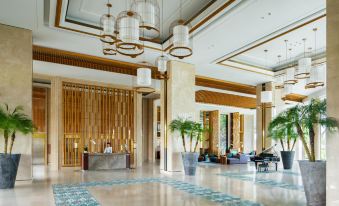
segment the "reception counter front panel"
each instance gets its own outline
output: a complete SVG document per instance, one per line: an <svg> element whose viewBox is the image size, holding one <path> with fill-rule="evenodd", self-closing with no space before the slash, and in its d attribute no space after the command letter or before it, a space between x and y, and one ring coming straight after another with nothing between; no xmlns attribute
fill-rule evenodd
<svg viewBox="0 0 339 206"><path fill-rule="evenodd" d="M106 170L119 169L130 168L130 162L129 164L130 158L130 154L128 153L114 153L110 154L98 153L84 153L83 156L83 167L82 165L83 170Z"/></svg>

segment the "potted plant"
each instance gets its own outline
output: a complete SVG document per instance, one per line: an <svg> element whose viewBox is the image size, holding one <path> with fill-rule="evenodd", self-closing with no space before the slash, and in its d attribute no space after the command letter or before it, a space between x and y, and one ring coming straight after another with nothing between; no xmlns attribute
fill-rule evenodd
<svg viewBox="0 0 339 206"><path fill-rule="evenodd" d="M288 112L291 114L290 118L290 122L296 130L305 150L308 160L304 161L299 161L299 165L302 177L305 192L308 205L326 205L326 162L324 161L316 160L315 153L315 126L317 125L321 126L325 128L331 132L333 132L338 128L338 124L336 120L327 116L326 105L326 100L312 99L310 103L306 105L298 105L292 108L290 108Z"/></svg>
<svg viewBox="0 0 339 206"><path fill-rule="evenodd" d="M10 110L8 105L6 103L4 108L2 105L0 108L0 131L3 135L4 139L4 153L0 153L0 189L7 189L14 188L19 163L21 154L12 154L12 151L16 136L18 132L25 134L32 133L34 128L32 120L23 112L23 107L18 106L12 111Z"/></svg>
<svg viewBox="0 0 339 206"><path fill-rule="evenodd" d="M294 149L298 136L298 134L295 127L294 126L293 121L294 115L297 115L294 110L287 110L283 112L282 112L270 122L268 129L268 137L269 137L276 140L280 142L282 148L281 155L282 160L284 169L291 169L293 165L294 157L295 153Z"/></svg>
<svg viewBox="0 0 339 206"><path fill-rule="evenodd" d="M201 124L189 120L181 119L183 118L179 118L172 121L169 126L171 132L175 132L175 131L179 132L182 141L184 152L182 152L182 157L184 168L185 174L187 175L194 176L196 172L197 163L198 161L199 153L196 152L198 144L202 137L202 133L207 130L202 128ZM186 144L186 138L189 138L189 152L187 151ZM195 141L195 145L194 146L194 141Z"/></svg>

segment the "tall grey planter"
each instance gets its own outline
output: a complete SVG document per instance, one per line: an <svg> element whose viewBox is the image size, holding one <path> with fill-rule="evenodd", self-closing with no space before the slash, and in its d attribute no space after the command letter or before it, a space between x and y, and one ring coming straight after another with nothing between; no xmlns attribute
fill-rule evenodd
<svg viewBox="0 0 339 206"><path fill-rule="evenodd" d="M283 164L284 169L291 169L293 166L295 152L293 151L281 151L281 156Z"/></svg>
<svg viewBox="0 0 339 206"><path fill-rule="evenodd" d="M194 176L196 172L196 169L198 161L199 153L189 152L182 152L182 158L184 167L185 175Z"/></svg>
<svg viewBox="0 0 339 206"><path fill-rule="evenodd" d="M305 192L308 206L321 206L326 205L326 162L324 161L308 162L310 161L299 161L299 164L303 182Z"/></svg>
<svg viewBox="0 0 339 206"><path fill-rule="evenodd" d="M18 167L20 160L21 154L13 154L11 155L7 154L7 155L0 153L0 189L9 189L14 188L17 174Z"/></svg>

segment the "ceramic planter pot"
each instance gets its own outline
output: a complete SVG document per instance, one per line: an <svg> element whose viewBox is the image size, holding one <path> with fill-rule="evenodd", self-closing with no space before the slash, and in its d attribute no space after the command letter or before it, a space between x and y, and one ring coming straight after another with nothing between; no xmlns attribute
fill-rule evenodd
<svg viewBox="0 0 339 206"><path fill-rule="evenodd" d="M8 154L6 155L1 153L0 156L0 189L10 189L14 188L17 174L18 167L20 160L21 154L14 154L10 155Z"/></svg>
<svg viewBox="0 0 339 206"><path fill-rule="evenodd" d="M307 205L312 206L321 206L326 205L326 162L324 161L308 162L310 161L299 161L299 164L303 182L305 192L307 201Z"/></svg>
<svg viewBox="0 0 339 206"><path fill-rule="evenodd" d="M189 152L182 152L182 158L184 167L185 175L194 176L196 172L196 169L198 161L199 153Z"/></svg>
<svg viewBox="0 0 339 206"><path fill-rule="evenodd" d="M291 169L293 166L295 151L281 151L281 156L283 164L284 169Z"/></svg>

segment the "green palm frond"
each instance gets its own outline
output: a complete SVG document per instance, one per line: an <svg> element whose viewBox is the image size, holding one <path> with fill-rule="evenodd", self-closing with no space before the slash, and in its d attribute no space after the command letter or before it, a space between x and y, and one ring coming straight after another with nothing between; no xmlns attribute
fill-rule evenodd
<svg viewBox="0 0 339 206"><path fill-rule="evenodd" d="M7 149L8 140L9 136L13 137L11 138L10 153L11 153L17 132L24 134L32 133L34 129L34 125L30 117L25 114L22 106L16 106L12 112L7 104L4 104L4 106L0 106L0 131L4 134L5 142L4 152L7 154L8 147Z"/></svg>

